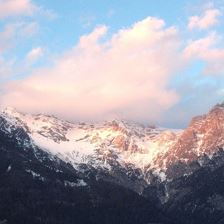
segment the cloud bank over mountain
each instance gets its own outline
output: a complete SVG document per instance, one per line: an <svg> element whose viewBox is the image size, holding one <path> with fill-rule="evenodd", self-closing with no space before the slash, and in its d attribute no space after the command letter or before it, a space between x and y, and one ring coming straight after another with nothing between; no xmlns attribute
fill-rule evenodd
<svg viewBox="0 0 224 224"><path fill-rule="evenodd" d="M94 120L116 118L122 118L157 123L166 123L166 115L173 117L178 126L182 122L184 111L179 107L186 108L193 103L188 99L195 98L195 103L203 99L207 87L214 90L211 94L213 101L221 97L220 92L222 92L218 84L212 87L206 77L222 76L224 71L223 65L224 49L221 45L222 36L214 29L222 17L221 11L212 5L197 15L190 15L184 27L166 24L165 20L155 17L148 17L134 23L130 26L111 31L110 27L103 25L98 25L89 33L81 36L78 41L72 48L65 50L63 54L51 58L51 65L31 67L41 60L47 59L45 54L48 50L44 47L36 46L27 51L23 63L24 67L30 67L30 74L19 79L13 79L2 84L0 102L1 108L9 105L17 108L22 111L52 113L73 120ZM6 2L0 7L0 11L7 7L5 17L19 14L28 15L35 14L41 8L30 1L17 0ZM35 21L10 24L10 38L16 38L18 30L24 29ZM202 71L197 78L192 78L190 72L186 72L187 68L196 62L204 65ZM2 58L3 72L7 71L9 64ZM6 38L6 30L0 34L0 39L5 44ZM7 51L6 46L2 43L2 51ZM197 113L197 109L192 106L192 113ZM203 30L203 34L197 34ZM196 89L201 92L198 95ZM221 78L216 78L217 82Z"/></svg>
<svg viewBox="0 0 224 224"><path fill-rule="evenodd" d="M110 37L107 37L107 26L100 26L96 28L91 33L81 37L78 44L74 48L58 58L51 69L43 69L36 71L29 77L21 81L9 83L6 87L6 93L3 100L3 104L9 104L21 109L37 111L38 110L52 112L56 111L60 113L69 112L68 116L83 119L90 119L106 117L117 115L132 119L154 119L159 117L162 111L166 110L177 102L178 96L174 89L168 87L170 79L175 72L182 67L183 61L179 51L180 45L178 30L174 27L166 27L163 20L150 17L134 24L130 27L118 31Z"/></svg>

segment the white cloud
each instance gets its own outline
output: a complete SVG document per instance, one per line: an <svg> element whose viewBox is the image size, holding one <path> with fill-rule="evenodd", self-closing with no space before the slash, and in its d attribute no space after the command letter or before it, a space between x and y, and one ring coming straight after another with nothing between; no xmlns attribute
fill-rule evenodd
<svg viewBox="0 0 224 224"><path fill-rule="evenodd" d="M44 53L44 49L40 47L35 47L37 48L34 48L28 53L26 58L28 62L29 63L33 63L37 61L38 59L42 57Z"/></svg>
<svg viewBox="0 0 224 224"><path fill-rule="evenodd" d="M11 16L16 16L25 14L26 15L31 15L35 9L36 7L32 2L31 0L0 0L0 18L3 18Z"/></svg>
<svg viewBox="0 0 224 224"><path fill-rule="evenodd" d="M21 110L36 112L43 112L54 113L65 116L70 119L101 119L113 116L123 116L127 118L139 120L156 120L167 110L175 104L178 100L178 95L175 90L168 87L173 74L183 65L182 56L180 52L180 41L178 32L175 27L166 27L163 20L155 18L146 18L130 27L120 30L110 38L106 36L108 27L104 26L97 27L92 33L82 36L78 44L71 50L66 53L56 61L54 67L50 69L42 69L35 72L29 77L23 80L8 83L5 87L4 92L1 96L2 104L14 106Z"/></svg>
<svg viewBox="0 0 224 224"><path fill-rule="evenodd" d="M188 27L190 29L206 29L213 26L218 23L218 17L222 15L221 14L220 10L213 8L206 10L203 15L199 16L193 16L189 18Z"/></svg>

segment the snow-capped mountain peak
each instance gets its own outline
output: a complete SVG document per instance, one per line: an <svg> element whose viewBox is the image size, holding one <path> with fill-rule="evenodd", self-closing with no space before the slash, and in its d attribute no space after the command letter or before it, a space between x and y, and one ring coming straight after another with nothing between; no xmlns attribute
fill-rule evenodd
<svg viewBox="0 0 224 224"><path fill-rule="evenodd" d="M7 126L7 130L17 126L23 128L28 134L33 143L45 151L54 156L58 157L64 161L69 163L75 167L85 164L96 168L100 168L110 170L115 166L120 166L124 168L131 166L136 169L140 169L144 173L150 170L157 175L166 172L168 168L179 162L186 164L196 161L202 156L206 155L210 158L219 148L224 146L224 107L221 105L217 105L206 115L198 116L192 119L188 128L183 131L168 129L152 126L145 126L132 122L121 120L116 120L94 123L74 123L62 120L55 117L41 114L32 115L18 112L13 108L7 108L1 113L1 117L7 120L11 125Z"/></svg>
<svg viewBox="0 0 224 224"><path fill-rule="evenodd" d="M82 163L90 164L95 167L102 167L110 169L112 164L117 163L124 167L131 164L133 166L142 170L146 167L153 166L153 162L159 154L167 152L169 148L176 140L180 133L176 131L169 130L167 129L141 125L136 123L121 120L117 120L95 123L72 123L65 121L63 121L55 117L41 114L33 115L21 113L12 108L6 108L2 113L3 116L13 120L15 124L24 128L27 132L35 144L44 150L54 155L59 157L63 160L70 163L74 166L76 166Z"/></svg>

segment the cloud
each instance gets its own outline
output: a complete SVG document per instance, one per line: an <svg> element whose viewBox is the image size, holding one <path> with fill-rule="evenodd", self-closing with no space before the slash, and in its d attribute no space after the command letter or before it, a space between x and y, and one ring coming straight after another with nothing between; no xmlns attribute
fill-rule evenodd
<svg viewBox="0 0 224 224"><path fill-rule="evenodd" d="M31 37L38 31L38 24L34 22L28 22L22 21L20 22L8 23L4 25L3 29L0 33L0 83L1 87L0 88L2 87L2 83L6 81L14 78L19 74L26 72L27 68L30 68L31 62L30 60L28 64L27 62L24 63L23 59L19 56L18 59L14 53L12 54L13 50L14 52L20 44L23 44L23 40L25 42Z"/></svg>
<svg viewBox="0 0 224 224"><path fill-rule="evenodd" d="M39 26L37 22L24 22L20 23L21 25L21 36L26 37L31 37L37 33L39 29Z"/></svg>
<svg viewBox="0 0 224 224"><path fill-rule="evenodd" d="M34 11L36 7L31 1L32 0L0 0L0 19L3 18L11 16L27 15L31 15Z"/></svg>
<svg viewBox="0 0 224 224"><path fill-rule="evenodd" d="M198 80L194 79L195 80L189 78L190 74L184 78L183 82L180 83L178 87L178 92L181 96L181 100L173 107L160 119L159 124L167 127L174 128L182 128L189 124L192 118L195 116L204 114L212 108L216 104L223 101L223 96L224 91L221 89L223 85L222 81L214 81L214 77L209 77L210 79L206 81L206 76L198 74Z"/></svg>
<svg viewBox="0 0 224 224"><path fill-rule="evenodd" d="M221 14L220 10L214 8L210 8L205 11L203 15L199 16L193 16L189 18L188 27L190 30L195 29L206 29L211 27L218 23L218 17L222 15Z"/></svg>
<svg viewBox="0 0 224 224"><path fill-rule="evenodd" d="M181 43L178 31L175 27L166 27L163 20L156 18L147 18L134 24L130 27L119 30L110 37L107 34L108 28L105 26L99 26L90 33L81 37L78 44L72 49L56 60L52 68L41 69L37 70L29 77L19 81L9 82L4 88L4 92L1 96L2 105L9 105L17 107L18 109L33 112L39 112L54 113L72 119L80 119L84 120L99 119L104 119L115 116L124 117L129 119L154 121L160 118L161 114L177 103L179 98L177 92L173 89L169 88L170 81L172 77L183 65L182 55L180 53L180 47Z"/></svg>
<svg viewBox="0 0 224 224"><path fill-rule="evenodd" d="M38 59L42 57L44 53L44 49L40 47L35 47L37 48L34 48L27 54L26 59L28 62L29 63L33 63L37 61Z"/></svg>
<svg viewBox="0 0 224 224"><path fill-rule="evenodd" d="M14 71L13 70L14 61L13 59L11 60L7 60L7 61L2 57L0 55L0 82L4 81L12 75Z"/></svg>
<svg viewBox="0 0 224 224"><path fill-rule="evenodd" d="M24 16L32 16L37 15L40 17L44 17L50 20L57 18L57 14L53 11L51 9L47 9L41 6L34 4L33 0L0 0L0 19L9 18L7 17Z"/></svg>
<svg viewBox="0 0 224 224"><path fill-rule="evenodd" d="M216 33L212 32L207 36L203 38L193 41L191 41L185 49L184 52L185 56L190 60L200 59L201 60L207 63L204 69L204 74L215 75L224 75L224 63L223 65L224 57L224 49L222 48L217 47L217 45L221 39Z"/></svg>
<svg viewBox="0 0 224 224"><path fill-rule="evenodd" d="M3 30L3 31L0 32L0 53L2 53L4 52L13 46L15 42L19 42L17 41L25 38L30 37L37 33L39 27L37 23L33 22L13 22L15 23L10 23L6 24Z"/></svg>

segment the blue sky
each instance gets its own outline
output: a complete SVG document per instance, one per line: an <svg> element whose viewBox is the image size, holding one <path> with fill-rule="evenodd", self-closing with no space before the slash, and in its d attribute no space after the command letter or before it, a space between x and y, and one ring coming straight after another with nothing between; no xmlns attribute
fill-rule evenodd
<svg viewBox="0 0 224 224"><path fill-rule="evenodd" d="M33 1L44 12L42 12L32 16L6 17L1 23L2 30L6 24L12 22L24 21L38 23L38 28L37 35L32 36L32 38L26 39L16 46L15 54L19 56L24 57L29 49L36 46L40 46L47 47L50 53L61 53L70 48L78 41L80 36L93 30L97 25L105 24L110 27L110 32L112 33L124 27L127 27L138 21L150 16L161 18L165 20L168 25L187 24L187 16L191 15L187 10L194 11L193 7L195 3L188 1L184 1L172 0L168 2L161 0L152 1L147 0L135 1L114 1L96 0L92 1L76 0L67 1L66 4L60 0L51 0L47 1L43 0ZM199 6L201 1L197 1Z"/></svg>
<svg viewBox="0 0 224 224"><path fill-rule="evenodd" d="M152 123L177 128L186 126L192 116L207 112L211 106L223 100L224 96L224 53L223 39L224 31L223 20L224 4L222 0L212 1L146 0L132 1L122 0L118 1L100 0L72 0L68 1L54 0L0 0L0 75L1 89L0 106L14 106L23 111L52 113L73 120L89 120L110 119L114 117L136 120L141 122ZM99 99L94 106L95 99Z"/></svg>

